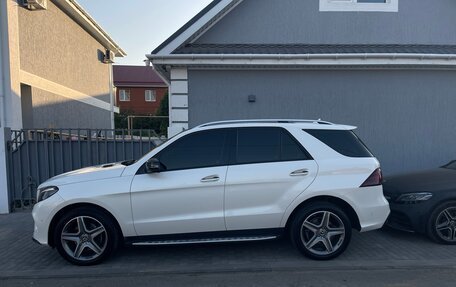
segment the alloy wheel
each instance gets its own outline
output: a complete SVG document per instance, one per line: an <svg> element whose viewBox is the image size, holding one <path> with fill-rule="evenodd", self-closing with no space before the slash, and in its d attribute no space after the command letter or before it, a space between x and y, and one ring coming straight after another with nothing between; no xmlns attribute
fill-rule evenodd
<svg viewBox="0 0 456 287"><path fill-rule="evenodd" d="M334 213L329 211L318 211L307 217L303 222L301 228L301 239L306 249L317 255L329 255L338 251L343 244L346 232L344 224L340 217Z"/></svg>
<svg viewBox="0 0 456 287"><path fill-rule="evenodd" d="M106 228L99 221L92 217L86 216L78 216L68 221L65 225L61 233L61 242L64 250L73 259L81 261L89 261L95 259L103 254L107 246L108 238Z"/></svg>
<svg viewBox="0 0 456 287"><path fill-rule="evenodd" d="M442 239L448 242L456 242L456 207L448 207L439 213L436 220L435 227L438 236Z"/></svg>

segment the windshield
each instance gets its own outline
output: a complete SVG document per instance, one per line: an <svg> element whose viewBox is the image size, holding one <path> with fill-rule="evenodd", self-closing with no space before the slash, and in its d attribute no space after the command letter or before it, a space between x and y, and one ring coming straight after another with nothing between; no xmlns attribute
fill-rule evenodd
<svg viewBox="0 0 456 287"><path fill-rule="evenodd" d="M456 160L452 161L446 165L444 166L443 167L443 168L456 170Z"/></svg>

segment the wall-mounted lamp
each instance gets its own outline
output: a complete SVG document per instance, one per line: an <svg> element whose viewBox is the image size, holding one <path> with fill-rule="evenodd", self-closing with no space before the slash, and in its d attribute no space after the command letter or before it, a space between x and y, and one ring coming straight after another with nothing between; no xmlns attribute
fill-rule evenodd
<svg viewBox="0 0 456 287"><path fill-rule="evenodd" d="M256 95L249 95L248 98L248 102L251 103L255 103L256 101Z"/></svg>

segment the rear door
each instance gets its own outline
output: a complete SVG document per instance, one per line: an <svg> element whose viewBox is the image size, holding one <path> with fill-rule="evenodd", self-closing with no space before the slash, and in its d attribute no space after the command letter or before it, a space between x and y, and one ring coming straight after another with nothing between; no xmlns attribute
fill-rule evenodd
<svg viewBox="0 0 456 287"><path fill-rule="evenodd" d="M231 150L231 164L228 168L225 189L225 218L227 229L232 230L278 228L284 213L289 204L313 182L318 171L318 167L316 163L296 139L285 129L277 127L257 127L253 128L239 128L235 132Z"/></svg>

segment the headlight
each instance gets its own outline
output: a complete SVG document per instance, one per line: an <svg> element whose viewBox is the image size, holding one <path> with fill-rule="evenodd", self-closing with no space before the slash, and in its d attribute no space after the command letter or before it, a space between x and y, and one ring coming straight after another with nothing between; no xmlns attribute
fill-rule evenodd
<svg viewBox="0 0 456 287"><path fill-rule="evenodd" d="M431 193L425 192L421 192L423 193L414 193L404 194L400 196L396 199L397 202L404 203L410 203L426 201L432 198L433 194Z"/></svg>
<svg viewBox="0 0 456 287"><path fill-rule="evenodd" d="M37 191L37 202L43 201L44 200L50 197L59 191L58 187L52 186L48 187L46 187L42 188Z"/></svg>

